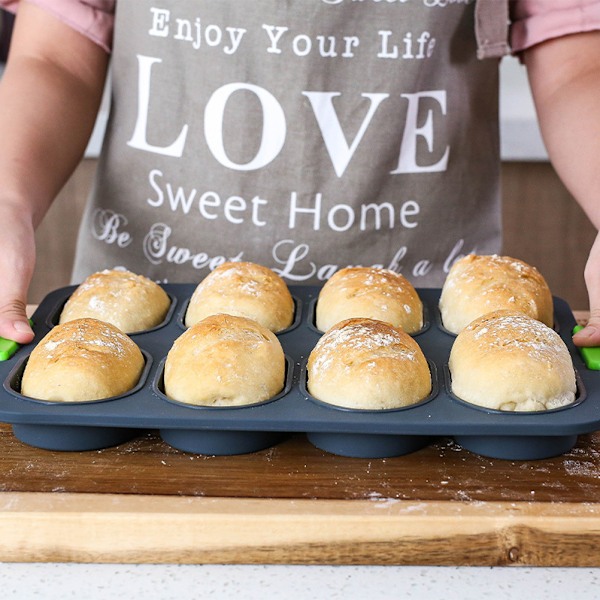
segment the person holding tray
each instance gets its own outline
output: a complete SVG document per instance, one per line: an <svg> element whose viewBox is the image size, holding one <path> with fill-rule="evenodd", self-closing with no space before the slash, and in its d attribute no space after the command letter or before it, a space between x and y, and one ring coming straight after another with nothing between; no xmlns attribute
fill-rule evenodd
<svg viewBox="0 0 600 600"><path fill-rule="evenodd" d="M348 264L377 265L401 272L419 287L441 286L452 261L466 253L491 254L500 251L498 95L498 58L517 52L527 66L545 140L556 170L596 227L600 227L600 206L597 199L600 147L600 0L486 0L449 2L445 0L326 0L233 2L166 1L159 3L100 0L0 0L0 6L18 12L11 52L0 87L0 217L4 226L0 271L3 283L0 335L24 343L33 338L24 310L35 258L34 229L81 158L94 124L110 61L111 112L94 188L81 226L73 279L78 282L94 271L121 266L159 281L197 281L226 260L247 260L268 266L290 283L320 283ZM600 241L595 241L585 271L592 315L588 326L574 338L577 344L600 345Z"/></svg>

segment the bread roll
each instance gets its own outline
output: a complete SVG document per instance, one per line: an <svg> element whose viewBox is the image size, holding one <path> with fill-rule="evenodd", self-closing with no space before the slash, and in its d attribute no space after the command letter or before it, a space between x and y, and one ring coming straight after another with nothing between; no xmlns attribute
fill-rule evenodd
<svg viewBox="0 0 600 600"><path fill-rule="evenodd" d="M197 287L191 298L185 319L185 324L188 328L208 316L222 313L245 317L256 321L271 331L278 332L290 326L294 316L294 301L283 279L266 267L251 262L232 262L223 264L210 273Z"/></svg>
<svg viewBox="0 0 600 600"><path fill-rule="evenodd" d="M375 410L397 408L414 404L426 398L432 390L431 375L427 361L417 342L401 329L381 321L364 318L354 318L337 323L323 335L310 354L307 366L308 378L307 387L310 394L321 401L346 408Z"/></svg>
<svg viewBox="0 0 600 600"><path fill-rule="evenodd" d="M454 263L449 272L441 292L439 306L444 327L451 332L458 333L474 319L484 314L501 309L520 311L549 326L553 327L553 304L552 295L548 285L544 278L536 268L520 260L505 256L491 255L471 255L466 256Z"/></svg>
<svg viewBox="0 0 600 600"><path fill-rule="evenodd" d="M562 407L574 402L576 395L576 383L572 359L564 342L555 331L537 320L518 312L500 310L482 316L469 325L456 337L450 353L449 364L452 380L452 393L464 401L491 409L510 411L537 411Z"/></svg>
<svg viewBox="0 0 600 600"><path fill-rule="evenodd" d="M364 317L384 321L402 329L411 335L423 328L423 305L413 285L402 275L386 269L363 267L344 268L335 273L324 285L319 295L316 310L316 326L321 331L326 331L338 322L355 317Z"/></svg>
<svg viewBox="0 0 600 600"><path fill-rule="evenodd" d="M121 270L107 270L90 275L82 282L67 301L61 313L59 323L64 323L77 319L89 317L111 323L126 333L131 333L149 329L161 323L165 317L170 305L170 299L164 290L157 284L144 276Z"/></svg>
<svg viewBox="0 0 600 600"><path fill-rule="evenodd" d="M94 319L84 318L56 326L42 339L30 354L21 380L21 393L25 396L42 400L60 402L83 402L113 397L123 394L136 386L144 368L144 358L138 346L126 335L113 325Z"/></svg>
<svg viewBox="0 0 600 600"><path fill-rule="evenodd" d="M275 396L283 389L285 377L285 357L279 341L272 332L255 321L241 317L221 314L209 316L191 327L176 340L168 354L165 365L164 380L165 393L170 399L189 404L207 406L234 406L251 404L267 400Z"/></svg>

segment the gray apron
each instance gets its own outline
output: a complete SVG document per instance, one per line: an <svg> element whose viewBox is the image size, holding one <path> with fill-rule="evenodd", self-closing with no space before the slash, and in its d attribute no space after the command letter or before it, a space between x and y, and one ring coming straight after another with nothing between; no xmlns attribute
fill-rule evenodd
<svg viewBox="0 0 600 600"><path fill-rule="evenodd" d="M112 107L94 189L81 226L73 279L76 283L94 271L121 266L160 281L196 282L225 260L249 260L271 267L290 283L319 283L347 265L380 266L400 272L420 287L441 285L451 263L465 252L499 253L501 236L499 192L498 59L506 50L506 9L504 0L347 0L120 0L117 5L112 64Z"/></svg>

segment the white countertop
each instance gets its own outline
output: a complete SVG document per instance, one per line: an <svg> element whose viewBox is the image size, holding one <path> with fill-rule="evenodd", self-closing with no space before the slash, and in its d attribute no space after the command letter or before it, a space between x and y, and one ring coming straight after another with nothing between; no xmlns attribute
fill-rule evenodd
<svg viewBox="0 0 600 600"><path fill-rule="evenodd" d="M27 600L38 597L47 600L105 600L109 599L180 600L206 598L245 600L283 599L288 600L363 600L367 598L400 598L408 600L500 600L529 598L551 600L574 598L581 600L597 600L600 583L600 570L575 568L463 567L292 566L192 565L89 565L67 564L6 564L0 564L0 585L3 600Z"/></svg>

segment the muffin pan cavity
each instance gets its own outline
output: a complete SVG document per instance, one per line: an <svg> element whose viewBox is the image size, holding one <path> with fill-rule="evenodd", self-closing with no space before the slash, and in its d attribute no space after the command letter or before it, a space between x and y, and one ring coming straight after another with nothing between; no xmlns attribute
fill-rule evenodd
<svg viewBox="0 0 600 600"><path fill-rule="evenodd" d="M166 443L184 452L225 455L254 452L274 445L291 433L304 433L313 445L327 452L347 456L370 458L399 456L418 450L439 437L450 437L469 451L494 458L517 460L541 459L568 452L576 442L579 435L600 429L600 373L587 369L569 336L576 323L569 306L562 299L554 298L555 319L561 336L569 349L578 378L578 397L575 403L562 409L537 413L505 413L483 410L466 404L453 396L447 376L447 361L454 337L444 332L437 318L427 318L425 328L414 336L430 365L434 387L431 396L416 405L395 410L375 411L339 409L315 400L306 391L306 360L321 335L314 326L314 307L320 288L316 286L289 286L298 312L293 326L277 335L287 359L286 388L270 401L243 407L195 407L172 402L163 394L161 380L163 362L175 339L182 335L181 316L196 284L164 284L164 288L172 300L167 322L157 328L131 335L146 356L146 371L138 387L126 395L102 401L67 404L35 401L20 395L19 379L25 361L37 342L54 326L56 312L74 290L72 286L53 291L44 299L33 316L35 339L33 343L20 348L12 358L0 364L0 376L4 384L0 396L0 421L12 424L15 435L23 442L40 448L70 451L93 450L121 443L148 430L158 430ZM423 303L426 317L436 315L440 289L417 289Z"/></svg>

